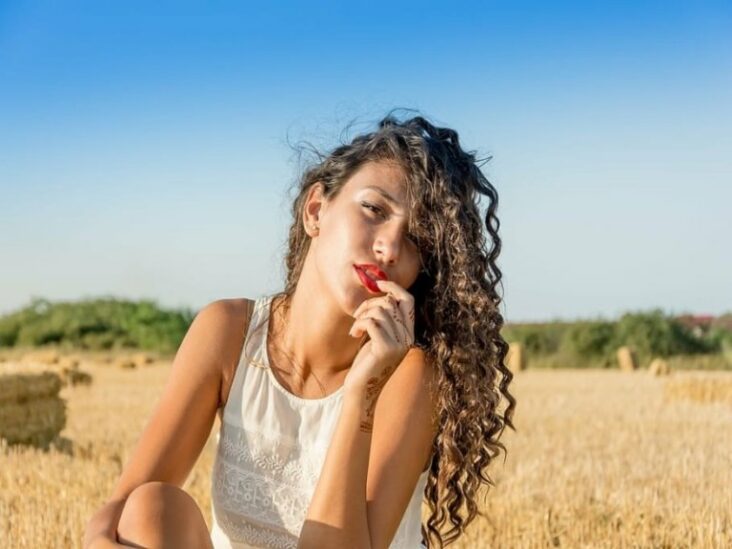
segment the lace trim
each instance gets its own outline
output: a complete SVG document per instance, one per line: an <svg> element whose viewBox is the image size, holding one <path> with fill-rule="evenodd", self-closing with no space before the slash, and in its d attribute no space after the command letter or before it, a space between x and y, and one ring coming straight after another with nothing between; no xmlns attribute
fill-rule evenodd
<svg viewBox="0 0 732 549"><path fill-rule="evenodd" d="M227 511L217 512L216 518L220 529L225 532L231 541L255 547L262 547L282 549L296 549L298 542L298 536L294 536L288 532L280 530L274 525L269 525L265 526L252 523L244 519L238 514Z"/></svg>
<svg viewBox="0 0 732 549"><path fill-rule="evenodd" d="M222 424L213 471L212 484L213 515L219 527L231 541L261 547L287 548L296 546L325 458L325 453L318 448L303 448L296 444L261 433L226 423ZM411 521L404 521L410 510L409 506L389 548L406 547L406 541L411 538L408 530Z"/></svg>
<svg viewBox="0 0 732 549"><path fill-rule="evenodd" d="M285 530L296 538L302 526L326 456L317 448L303 448L290 442L227 424L223 424L212 479L212 496L215 506L238 516L233 524L247 524L253 520L269 526L258 527L252 523L246 530L260 532L256 535L264 535L270 528ZM243 536L238 528L223 528L231 538ZM257 542L250 536L241 540L247 543Z"/></svg>

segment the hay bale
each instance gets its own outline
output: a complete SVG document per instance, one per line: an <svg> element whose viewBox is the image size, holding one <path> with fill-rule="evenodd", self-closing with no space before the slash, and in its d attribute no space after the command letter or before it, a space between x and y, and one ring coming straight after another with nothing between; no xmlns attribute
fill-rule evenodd
<svg viewBox="0 0 732 549"><path fill-rule="evenodd" d="M58 396L62 385L61 377L54 372L46 371L35 372L27 371L17 371L0 375L0 437L10 444L22 443L46 447L66 425L66 403Z"/></svg>
<svg viewBox="0 0 732 549"><path fill-rule="evenodd" d="M655 358L649 365L649 374L656 376L665 376L670 374L670 369L668 363L663 359L659 358Z"/></svg>
<svg viewBox="0 0 732 549"><path fill-rule="evenodd" d="M65 373L65 380L67 385L75 386L80 384L85 385L89 385L92 383L93 379L92 375L86 372L79 370L71 370Z"/></svg>
<svg viewBox="0 0 732 549"><path fill-rule="evenodd" d="M627 346L623 346L618 349L616 354L619 367L621 371L635 371L638 367L637 359L635 354L631 348Z"/></svg>
<svg viewBox="0 0 732 549"><path fill-rule="evenodd" d="M527 366L526 363L526 356L522 344L517 342L509 343L509 348L506 359L506 363L508 367L512 372L516 372L525 370Z"/></svg>
<svg viewBox="0 0 732 549"><path fill-rule="evenodd" d="M142 352L140 353L136 353L129 358L134 362L137 367L141 367L149 365L153 363L155 359L151 355L147 353Z"/></svg>
<svg viewBox="0 0 732 549"><path fill-rule="evenodd" d="M126 369L136 369L137 365L131 358L127 357L117 357L114 361L114 366L119 368Z"/></svg>
<svg viewBox="0 0 732 549"><path fill-rule="evenodd" d="M64 428L66 421L66 406L64 401L56 396L36 399L22 403L14 402L8 402L0 404L0 437L6 440L8 444L30 444L36 446L47 446Z"/></svg>
<svg viewBox="0 0 732 549"><path fill-rule="evenodd" d="M89 373L81 371L79 368L79 360L74 357L63 357L58 365L50 367L60 375L64 386L82 384L90 384L93 378Z"/></svg>
<svg viewBox="0 0 732 549"><path fill-rule="evenodd" d="M34 373L30 372L24 373L15 373L5 374L0 376L0 404L9 403L16 403L20 404L38 399L56 396L59 392L62 385L62 381L59 375L53 372L47 371Z"/></svg>

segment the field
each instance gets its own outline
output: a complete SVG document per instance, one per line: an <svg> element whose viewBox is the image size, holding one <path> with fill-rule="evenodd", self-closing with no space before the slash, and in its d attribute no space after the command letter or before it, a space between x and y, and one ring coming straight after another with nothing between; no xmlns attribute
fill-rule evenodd
<svg viewBox="0 0 732 549"><path fill-rule="evenodd" d="M642 371L622 373L616 370L527 370L516 374L513 390L519 401L516 419L517 433L507 431L503 439L509 450L508 459L495 463L490 475L498 482L482 506L484 516L475 521L457 547L732 547L732 403L724 391L684 391L685 384L702 376L715 387L729 387L732 373L674 373L669 377L655 378ZM109 494L160 393L169 371L165 363L131 370L87 362L81 366L93 375L93 384L62 388L61 396L66 399L68 419L61 442L48 452L24 447L0 446L0 546L25 548L80 547L85 522ZM213 432L185 487L199 503L210 526L209 487L218 419Z"/></svg>

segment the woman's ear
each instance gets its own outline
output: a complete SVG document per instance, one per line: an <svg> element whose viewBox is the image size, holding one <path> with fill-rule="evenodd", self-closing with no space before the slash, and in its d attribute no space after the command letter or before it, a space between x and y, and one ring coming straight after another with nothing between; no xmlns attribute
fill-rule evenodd
<svg viewBox="0 0 732 549"><path fill-rule="evenodd" d="M318 181L311 186L307 193L303 214L303 221L306 232L311 238L319 233L321 217L326 205L323 193L324 188L322 183Z"/></svg>

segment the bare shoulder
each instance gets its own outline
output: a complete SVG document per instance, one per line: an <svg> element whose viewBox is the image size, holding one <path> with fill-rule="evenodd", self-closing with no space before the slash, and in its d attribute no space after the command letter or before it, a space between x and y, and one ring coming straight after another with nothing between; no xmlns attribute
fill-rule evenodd
<svg viewBox="0 0 732 549"><path fill-rule="evenodd" d="M248 328L249 321L254 305L254 300L246 298L232 298L230 299L219 299L208 304L200 310L197 316L200 323L205 327L205 331L216 334L215 343L218 347L216 351L219 359L215 362L220 366L221 384L220 389L219 406L223 407L227 400L229 391L236 369Z"/></svg>

